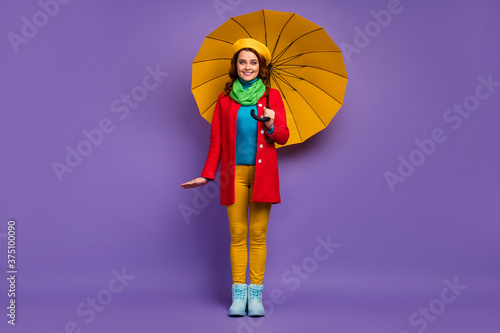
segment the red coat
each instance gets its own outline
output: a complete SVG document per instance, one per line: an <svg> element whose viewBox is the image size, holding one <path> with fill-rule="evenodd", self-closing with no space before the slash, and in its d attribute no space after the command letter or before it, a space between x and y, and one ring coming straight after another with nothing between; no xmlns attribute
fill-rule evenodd
<svg viewBox="0 0 500 333"><path fill-rule="evenodd" d="M235 200L234 184L235 178L236 138L237 114L241 105L231 99L229 95L220 94L216 104L212 120L209 151L201 176L214 180L220 162L221 167L220 180L220 195L221 205L232 205ZM286 120L286 113L280 92L275 89L270 89L270 103L269 108L275 111L274 130L272 134L267 134L266 125L262 122L258 122L257 149L256 156L254 189L252 202L265 202L276 203L280 202L278 166L275 142L282 145L286 143L289 137L289 132ZM266 97L262 96L257 103L258 115L261 116L266 105Z"/></svg>

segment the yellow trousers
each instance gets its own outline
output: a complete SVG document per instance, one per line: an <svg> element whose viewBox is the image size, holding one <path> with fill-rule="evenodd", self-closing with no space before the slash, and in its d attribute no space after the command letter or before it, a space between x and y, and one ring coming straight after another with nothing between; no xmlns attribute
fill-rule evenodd
<svg viewBox="0 0 500 333"><path fill-rule="evenodd" d="M253 191L255 169L255 165L236 165L235 170L235 202L231 205L226 205L227 209L231 239L230 250L230 257L232 272L233 284L237 283L241 284L245 283L247 264L249 261L250 271L250 279L252 284L262 284L264 275L267 250L266 243L266 236L269 217L272 204L251 202ZM249 235L249 252L247 255L247 237Z"/></svg>

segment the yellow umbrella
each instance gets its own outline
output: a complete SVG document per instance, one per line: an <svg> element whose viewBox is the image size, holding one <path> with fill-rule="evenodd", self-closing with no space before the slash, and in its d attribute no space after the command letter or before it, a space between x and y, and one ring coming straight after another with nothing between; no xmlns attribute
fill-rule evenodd
<svg viewBox="0 0 500 333"><path fill-rule="evenodd" d="M201 114L207 121L211 122L218 95L223 91L225 83L229 81L228 71L232 55L232 43L241 38L253 38L266 45L272 54L272 59L269 65L271 76L271 87L280 90L286 108L287 124L290 131L290 137L286 145L300 143L326 127L342 105L347 81L347 76L341 51L328 35L323 28L294 13L265 10L255 12L231 18L206 37L192 65L192 91Z"/></svg>

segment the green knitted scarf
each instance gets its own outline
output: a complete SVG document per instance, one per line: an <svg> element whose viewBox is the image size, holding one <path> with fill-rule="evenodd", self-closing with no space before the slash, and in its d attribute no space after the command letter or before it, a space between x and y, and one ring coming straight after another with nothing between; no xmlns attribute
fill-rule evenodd
<svg viewBox="0 0 500 333"><path fill-rule="evenodd" d="M251 105L255 105L259 99L265 93L266 87L262 80L260 78L248 88L244 91L242 84L238 78L233 83L232 89L230 93L230 97L239 104L246 106Z"/></svg>

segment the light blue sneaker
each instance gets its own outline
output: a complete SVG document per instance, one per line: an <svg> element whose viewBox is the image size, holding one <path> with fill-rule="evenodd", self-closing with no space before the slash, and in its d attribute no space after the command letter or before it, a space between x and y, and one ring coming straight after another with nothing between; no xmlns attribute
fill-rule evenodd
<svg viewBox="0 0 500 333"><path fill-rule="evenodd" d="M250 284L248 287L248 316L255 317L261 317L265 315L265 311L262 302L262 298L263 284L259 285L254 284Z"/></svg>
<svg viewBox="0 0 500 333"><path fill-rule="evenodd" d="M234 317L246 316L247 298L247 284L232 284L232 304L229 310L228 315Z"/></svg>

